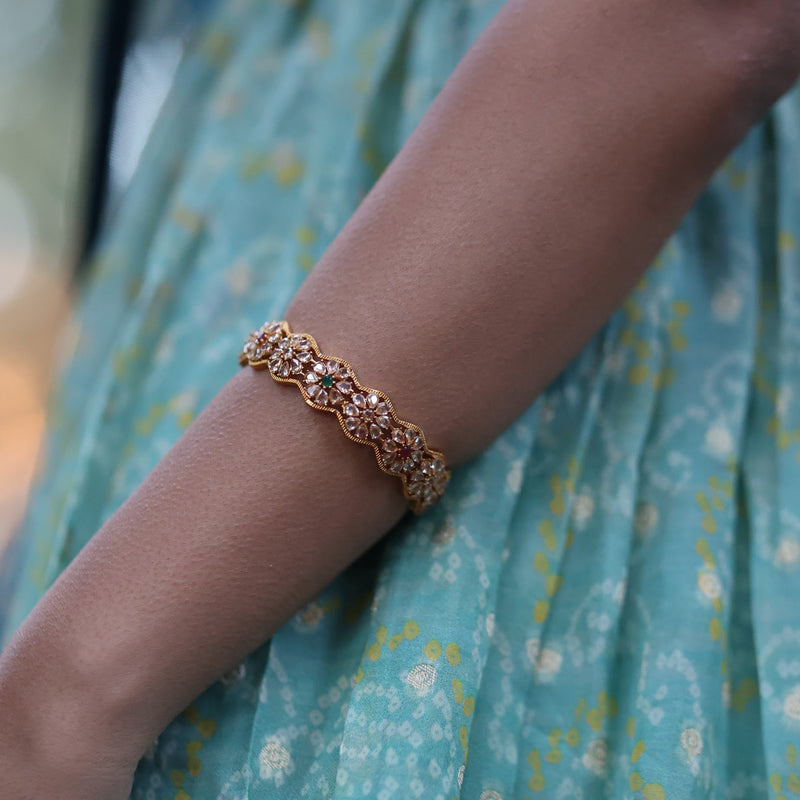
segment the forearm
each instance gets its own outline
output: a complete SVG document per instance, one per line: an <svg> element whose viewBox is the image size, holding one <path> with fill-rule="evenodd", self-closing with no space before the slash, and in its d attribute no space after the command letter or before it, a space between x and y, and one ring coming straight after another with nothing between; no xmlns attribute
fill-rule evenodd
<svg viewBox="0 0 800 800"><path fill-rule="evenodd" d="M770 43L770 0L755 14L731 13L732 3L545 0L508 3L472 48L416 130L297 293L285 315L297 330L311 330L331 351L347 354L369 385L385 389L410 420L420 419L427 436L455 463L475 455L511 423L610 315L695 199L719 162L796 72Z"/></svg>
<svg viewBox="0 0 800 800"><path fill-rule="evenodd" d="M363 383L387 391L401 417L418 423L453 465L478 453L505 429L607 317L690 205L721 159L767 106L775 76L767 46L742 17L702 3L606 2L508 3L461 64L413 135L298 292L284 315L296 330L312 332L324 351L350 360ZM211 682L271 634L399 519L405 508L397 480L378 471L371 449L348 443L331 417L305 407L296 389L245 369L230 382L123 507L103 526L42 600L0 660L0 698L37 735L53 737L36 745L46 752L56 737L83 723L101 740L113 726L132 752L142 751L163 726ZM59 729L53 713L42 726L21 705L34 696L44 714L75 697L94 697Z"/></svg>
<svg viewBox="0 0 800 800"><path fill-rule="evenodd" d="M20 729L31 728L30 747L41 750L41 758L74 742L92 754L122 745L122 757L141 754L164 726L210 683L265 640L405 513L405 502L393 478L376 469L373 450L347 442L333 419L304 405L297 389L276 383L265 374L243 369L215 398L135 492L100 529L42 599L0 657L0 776L5 733L19 741ZM10 732L6 727L9 715L21 720Z"/></svg>

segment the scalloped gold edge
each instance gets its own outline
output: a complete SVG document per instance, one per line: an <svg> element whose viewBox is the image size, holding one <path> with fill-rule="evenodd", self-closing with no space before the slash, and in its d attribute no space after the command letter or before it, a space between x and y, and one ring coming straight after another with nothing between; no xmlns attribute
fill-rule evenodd
<svg viewBox="0 0 800 800"><path fill-rule="evenodd" d="M400 479L404 496L408 501L413 512L418 516L424 511L438 503L442 496L443 491L434 502L422 507L422 501L408 494L408 474L394 472L385 467L382 461L379 443L354 436L345 426L345 418L338 407L319 405L308 395L305 384L298 378L277 376L268 369L269 355L264 359L253 361L241 350L238 363L242 366L249 366L259 371L265 371L277 382L297 385L306 404L318 410L334 413L345 436L356 443L370 446L373 450L378 467L386 474ZM361 393L377 395L386 404L392 419L398 426L404 426L417 432L422 440L424 457L428 459L438 459L445 465L444 474L446 478L445 487L450 482L451 472L446 466L446 460L442 452L429 447L423 430L417 425L399 417L391 400L384 392L363 385L356 376L354 367L346 360L340 357L324 354L312 334L292 331L286 320L280 320L281 329L286 337L299 336L308 340L315 355L322 361L334 361L346 367L349 371L351 380ZM250 334L251 335L262 328L280 321L269 320Z"/></svg>

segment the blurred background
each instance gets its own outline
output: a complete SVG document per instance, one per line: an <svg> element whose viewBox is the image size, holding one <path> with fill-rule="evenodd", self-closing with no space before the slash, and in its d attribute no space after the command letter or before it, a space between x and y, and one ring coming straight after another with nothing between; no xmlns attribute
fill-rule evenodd
<svg viewBox="0 0 800 800"><path fill-rule="evenodd" d="M201 0L109 0L0 0L0 291L0 555L6 547L23 514L28 493L40 466L46 406L58 364L68 358L75 340L71 309L83 265L101 227L123 194L189 38L209 3Z"/></svg>

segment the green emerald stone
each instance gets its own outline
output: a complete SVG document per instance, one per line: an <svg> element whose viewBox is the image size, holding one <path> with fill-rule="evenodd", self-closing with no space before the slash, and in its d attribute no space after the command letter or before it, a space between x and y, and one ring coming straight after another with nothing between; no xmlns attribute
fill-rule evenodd
<svg viewBox="0 0 800 800"><path fill-rule="evenodd" d="M324 375L321 380L321 385L326 388L330 388L334 382L332 376L328 375Z"/></svg>

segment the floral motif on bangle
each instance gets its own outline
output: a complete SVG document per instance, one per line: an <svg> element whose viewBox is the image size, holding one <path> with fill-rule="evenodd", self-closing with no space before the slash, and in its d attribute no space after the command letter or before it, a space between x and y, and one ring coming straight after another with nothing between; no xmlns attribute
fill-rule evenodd
<svg viewBox="0 0 800 800"><path fill-rule="evenodd" d="M263 326L250 334L243 347L243 354L249 361L256 362L262 361L271 355L276 345L284 336L284 332L281 323L272 323Z"/></svg>
<svg viewBox="0 0 800 800"><path fill-rule="evenodd" d="M305 365L312 360L314 354L310 343L305 337L294 334L278 341L275 345L270 358L268 366L270 372L277 376L284 378L302 371Z"/></svg>
<svg viewBox="0 0 800 800"><path fill-rule="evenodd" d="M366 394L359 392L352 395L351 400L343 409L345 427L350 433L359 438L366 439L378 439L386 429L391 427L391 422L389 406L377 395L372 393Z"/></svg>
<svg viewBox="0 0 800 800"><path fill-rule="evenodd" d="M450 475L441 459L435 458L430 460L424 460L417 470L409 476L409 481L407 485L407 492L410 497L419 501L423 509L436 502L443 492L450 479Z"/></svg>
<svg viewBox="0 0 800 800"><path fill-rule="evenodd" d="M306 391L313 401L320 405L335 405L345 402L347 396L353 392L353 386L350 380L351 376L347 367L343 364L331 359L331 360L316 362L312 370L308 372L305 378Z"/></svg>
<svg viewBox="0 0 800 800"><path fill-rule="evenodd" d="M382 444L382 452L383 462L388 469L396 473L407 472L419 463L424 455L424 442L418 432L410 428L394 428L390 438L385 440Z"/></svg>

